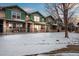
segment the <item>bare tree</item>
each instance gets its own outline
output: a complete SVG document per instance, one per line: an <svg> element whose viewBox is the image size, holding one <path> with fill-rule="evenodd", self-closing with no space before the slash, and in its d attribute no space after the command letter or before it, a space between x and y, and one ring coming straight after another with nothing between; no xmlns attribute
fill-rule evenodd
<svg viewBox="0 0 79 59"><path fill-rule="evenodd" d="M63 14L65 27L65 37L69 38L68 37L68 23L69 19L73 16L75 12L73 11L73 13L72 11L70 15L69 11L72 10L74 9L73 8L78 4L72 3L62 3L63 7L63 11L64 9ZM76 6L76 8L77 8L77 7Z"/></svg>
<svg viewBox="0 0 79 59"><path fill-rule="evenodd" d="M61 4L63 5L63 11L64 9L63 14L64 14L63 17L64 15L64 19L65 29L65 37L69 38L68 37L68 25L67 27L68 23L68 7L66 3Z"/></svg>
<svg viewBox="0 0 79 59"><path fill-rule="evenodd" d="M65 31L65 37L68 38L68 20L70 20L74 14L76 9L77 7L78 9L78 4L74 3L57 3L59 4L55 3L53 4L46 4L47 8L46 6L48 12L52 15L54 19L56 19L60 20L64 19Z"/></svg>

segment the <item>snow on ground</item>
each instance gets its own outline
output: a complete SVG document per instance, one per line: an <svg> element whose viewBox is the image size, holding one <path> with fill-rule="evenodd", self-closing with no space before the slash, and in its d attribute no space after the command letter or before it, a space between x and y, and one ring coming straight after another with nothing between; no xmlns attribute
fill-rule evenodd
<svg viewBox="0 0 79 59"><path fill-rule="evenodd" d="M48 54L40 54L36 56L79 56L79 53L72 53L68 52L70 53L62 53L50 54L52 55Z"/></svg>
<svg viewBox="0 0 79 59"><path fill-rule="evenodd" d="M56 53L58 54L54 54L54 56L79 56L79 53Z"/></svg>
<svg viewBox="0 0 79 59"><path fill-rule="evenodd" d="M57 32L59 33L55 32L53 33L30 33L22 34L8 35L4 35L0 36L0 55L6 56L6 55L10 56L11 54L11 56L16 55L14 56L19 55L27 55L34 54L38 54L51 51L54 50L60 49L65 47L69 44L78 44L79 39L78 35L79 37L79 34L75 33L69 33L70 38L69 39L65 38L64 37L64 33L62 32Z"/></svg>

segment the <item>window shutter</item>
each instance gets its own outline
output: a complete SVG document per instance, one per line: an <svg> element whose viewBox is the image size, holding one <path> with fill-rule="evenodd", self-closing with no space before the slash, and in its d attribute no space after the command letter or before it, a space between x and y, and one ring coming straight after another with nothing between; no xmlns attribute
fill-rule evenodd
<svg viewBox="0 0 79 59"><path fill-rule="evenodd" d="M33 15L30 15L30 20L33 21L34 19Z"/></svg>
<svg viewBox="0 0 79 59"><path fill-rule="evenodd" d="M21 12L21 20L25 20L26 14L23 12Z"/></svg>
<svg viewBox="0 0 79 59"><path fill-rule="evenodd" d="M11 19L11 10L6 9L5 11L5 15L6 19Z"/></svg>
<svg viewBox="0 0 79 59"><path fill-rule="evenodd" d="M42 22L42 17L40 17L40 22Z"/></svg>

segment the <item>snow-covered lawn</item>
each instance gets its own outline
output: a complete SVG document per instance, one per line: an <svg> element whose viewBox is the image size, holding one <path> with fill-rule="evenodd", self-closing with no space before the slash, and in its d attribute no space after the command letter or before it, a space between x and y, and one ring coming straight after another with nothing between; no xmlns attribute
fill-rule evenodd
<svg viewBox="0 0 79 59"><path fill-rule="evenodd" d="M3 56L7 55L11 56L9 55L27 55L34 54L38 54L51 51L63 48L67 46L69 44L78 44L79 40L79 34L77 33L69 33L69 37L71 37L69 39L65 38L64 37L64 32L57 32L59 33L55 32L53 33L30 33L22 34L10 35L6 35L0 36L0 55L4 55Z"/></svg>

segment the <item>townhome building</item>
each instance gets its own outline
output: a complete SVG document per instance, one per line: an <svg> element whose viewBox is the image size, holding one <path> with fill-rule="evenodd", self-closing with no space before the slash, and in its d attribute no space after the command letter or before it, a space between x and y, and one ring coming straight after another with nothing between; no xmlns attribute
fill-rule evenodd
<svg viewBox="0 0 79 59"><path fill-rule="evenodd" d="M45 31L49 32L53 32L57 31L57 26L58 26L55 19L50 15L51 16L47 16L46 19L46 24L47 22L46 26L47 24L47 30Z"/></svg>
<svg viewBox="0 0 79 59"><path fill-rule="evenodd" d="M63 23L61 19L55 19L50 15L46 17L46 22L47 28L47 32L57 32L64 31L64 27Z"/></svg>
<svg viewBox="0 0 79 59"><path fill-rule="evenodd" d="M26 20L27 26L27 32L46 32L46 24L45 17L39 12L38 11L30 13L27 17L27 22Z"/></svg>
<svg viewBox="0 0 79 59"><path fill-rule="evenodd" d="M8 6L6 7L0 7L0 32L4 33L9 32L25 32L26 30L25 24L26 26L25 22L27 13L21 8L18 6Z"/></svg>
<svg viewBox="0 0 79 59"><path fill-rule="evenodd" d="M79 32L79 16L76 16L72 17L69 21L69 23L73 23L71 24L75 26L73 27L75 32Z"/></svg>
<svg viewBox="0 0 79 59"><path fill-rule="evenodd" d="M4 33L15 32L46 32L46 23L45 18L41 13L37 11L38 12L29 13L31 14L28 13L24 10L18 6L17 5L15 6L10 6L4 7L0 7L0 33Z"/></svg>

